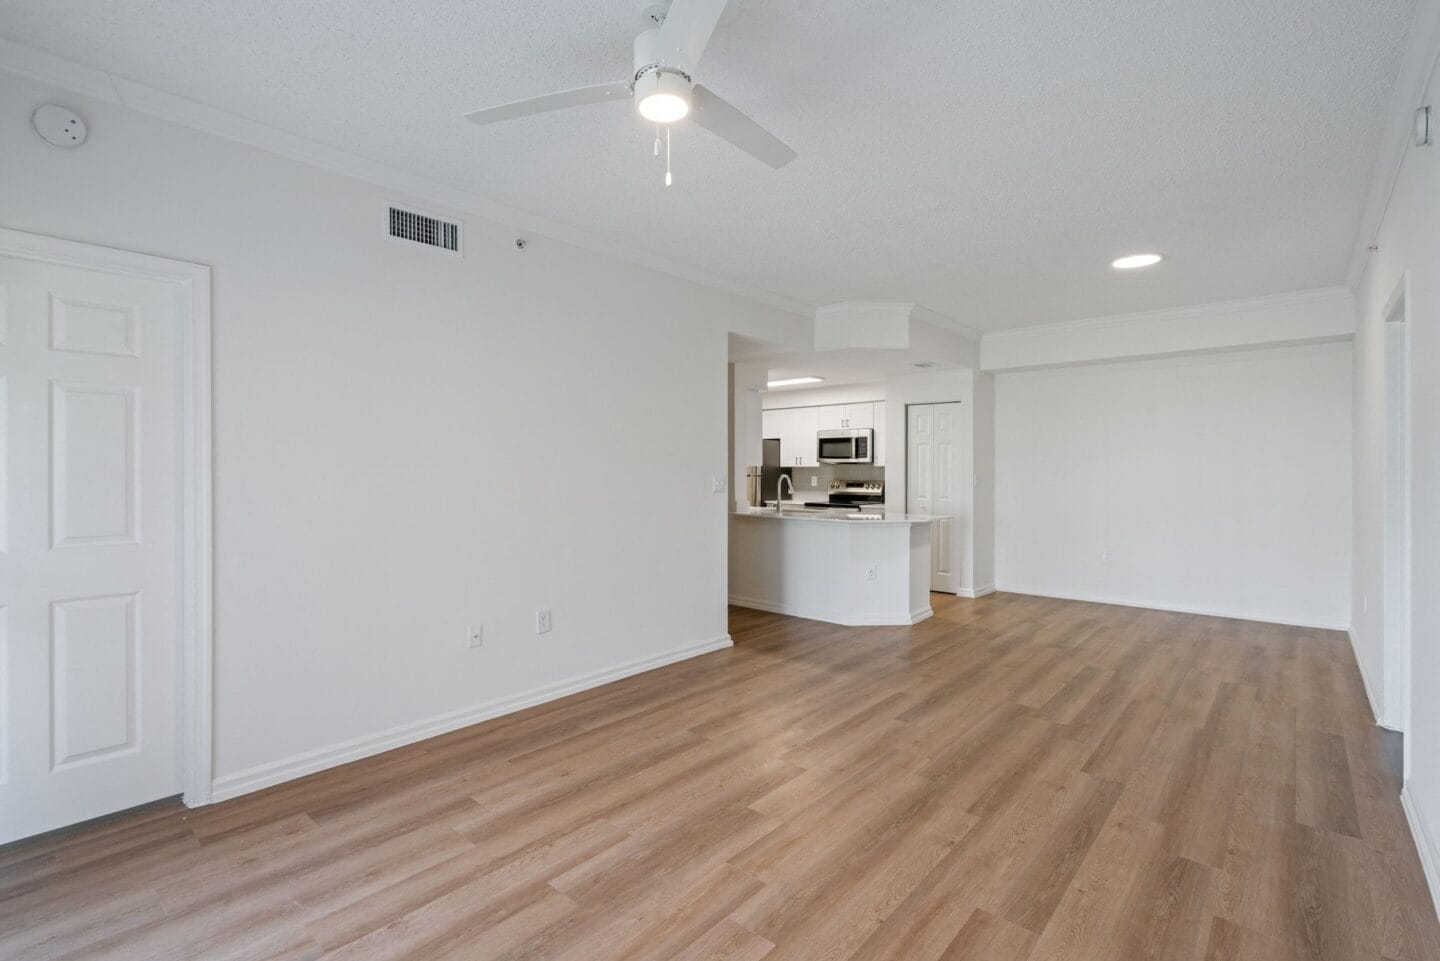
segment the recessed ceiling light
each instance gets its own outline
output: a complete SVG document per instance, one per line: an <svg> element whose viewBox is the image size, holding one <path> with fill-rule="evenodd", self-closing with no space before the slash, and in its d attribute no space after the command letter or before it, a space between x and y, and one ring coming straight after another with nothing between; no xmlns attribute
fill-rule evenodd
<svg viewBox="0 0 1440 961"><path fill-rule="evenodd" d="M1116 269L1125 270L1148 267L1158 263L1163 259L1163 255L1156 253L1142 253L1131 255L1123 256L1112 261L1112 267Z"/></svg>
<svg viewBox="0 0 1440 961"><path fill-rule="evenodd" d="M777 380L767 382L767 388L775 388L801 385L819 383L823 382L823 378L811 376L800 377Z"/></svg>

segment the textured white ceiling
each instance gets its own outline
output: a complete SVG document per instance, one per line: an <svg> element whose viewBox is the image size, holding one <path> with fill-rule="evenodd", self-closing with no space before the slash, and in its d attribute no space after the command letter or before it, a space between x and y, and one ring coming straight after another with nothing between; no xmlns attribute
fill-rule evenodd
<svg viewBox="0 0 1440 961"><path fill-rule="evenodd" d="M305 0L3 0L0 35L121 75L746 284L812 304L857 300L918 302L982 330L1159 308L1344 283L1414 0L991 0L896 5L856 0L731 0L698 77L798 150L800 159L777 173L686 123L675 128L676 186L665 191L649 148L653 134L625 103L606 104L484 128L460 121L462 112L518 98L626 76L642 0ZM1169 259L1154 270L1117 275L1107 261L1136 250L1162 250Z"/></svg>

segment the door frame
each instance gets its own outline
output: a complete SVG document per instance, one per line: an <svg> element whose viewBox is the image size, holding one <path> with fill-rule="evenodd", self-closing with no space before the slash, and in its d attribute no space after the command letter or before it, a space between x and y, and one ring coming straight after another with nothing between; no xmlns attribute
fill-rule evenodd
<svg viewBox="0 0 1440 961"><path fill-rule="evenodd" d="M181 704L177 742L180 746L180 768L183 803L190 808L208 804L212 797L213 769L213 582L211 272L208 266L0 227L0 255L39 262L166 282L178 286L180 294L178 386L177 395L180 412L180 468L179 601Z"/></svg>
<svg viewBox="0 0 1440 961"><path fill-rule="evenodd" d="M1412 413L1413 372L1410 322L1411 272L1404 270L1381 314L1381 352L1386 375L1384 379L1384 431L1386 450L1382 474L1382 590L1382 699L1380 724L1405 733L1410 727L1410 700L1412 568ZM1398 478L1391 476L1392 464L1390 444L1392 405L1397 403L1401 424ZM1392 332L1399 345L1401 363L1399 396L1393 394L1395 386L1389 375ZM1404 740L1404 772L1409 775L1409 737ZM1391 571L1389 562L1392 549L1397 552L1398 570ZM1392 484L1399 496L1399 505L1391 505ZM1399 606L1390 620L1390 604ZM1398 507L1398 516L1392 517L1392 507ZM1387 622L1396 628L1387 631Z"/></svg>

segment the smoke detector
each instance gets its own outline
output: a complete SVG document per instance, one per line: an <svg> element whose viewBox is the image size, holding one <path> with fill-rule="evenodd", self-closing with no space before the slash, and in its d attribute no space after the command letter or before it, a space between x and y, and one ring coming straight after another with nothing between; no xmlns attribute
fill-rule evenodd
<svg viewBox="0 0 1440 961"><path fill-rule="evenodd" d="M88 131L84 121L72 111L67 108L53 104L45 104L36 109L32 117L32 125L39 136L52 146L64 148L78 147L86 141Z"/></svg>

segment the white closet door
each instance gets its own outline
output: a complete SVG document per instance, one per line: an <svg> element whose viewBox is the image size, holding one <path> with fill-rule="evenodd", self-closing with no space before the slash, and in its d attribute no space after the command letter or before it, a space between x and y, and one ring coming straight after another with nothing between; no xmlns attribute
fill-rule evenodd
<svg viewBox="0 0 1440 961"><path fill-rule="evenodd" d="M909 512L932 515L931 535L932 547L931 590L956 593L960 587L955 540L962 503L960 485L960 403L912 405L907 409L907 503Z"/></svg>
<svg viewBox="0 0 1440 961"><path fill-rule="evenodd" d="M177 576L178 292L174 284L0 256L0 555L0 844L179 793Z"/></svg>

